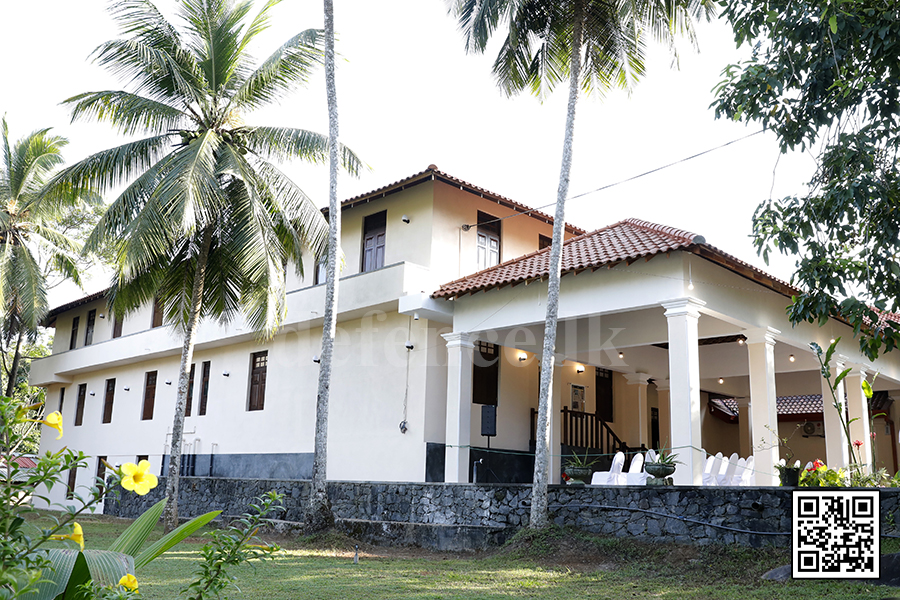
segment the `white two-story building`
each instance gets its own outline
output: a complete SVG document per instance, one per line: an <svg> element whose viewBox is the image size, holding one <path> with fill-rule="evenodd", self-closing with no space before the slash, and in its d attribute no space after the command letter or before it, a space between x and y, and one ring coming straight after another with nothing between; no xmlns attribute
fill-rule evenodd
<svg viewBox="0 0 900 600"><path fill-rule="evenodd" d="M872 364L858 354L851 330L842 322L792 327L784 316L793 288L709 245L697 234L630 219L590 233L566 225L552 422L553 478L559 478L561 456L575 448L607 455L621 448L673 446L679 454L678 484L699 483L705 452L756 454L757 483L775 484L773 464L779 454L771 430L780 430L800 460L846 461L838 420L809 344L843 336L840 361L853 370L843 383L851 416L861 415L850 434L869 444L875 439L878 464L897 471L894 397L900 394L900 354L892 353ZM431 167L425 171L343 203L341 288L328 437L328 478L334 480L471 482L478 460L477 481L530 481L552 218ZM197 339L184 437L183 472L196 476L301 479L311 476L317 373L325 290L311 257L304 262L306 278L290 280L285 325L273 339L261 345L245 324L202 323ZM69 486L89 485L102 470L101 457L114 464L147 457L161 474L169 451L181 342L151 306L121 317L110 314L102 292L53 309L46 320L55 330L52 355L32 362L30 383L47 388L48 409L63 411L66 438L43 437L42 452L65 445L92 455L92 467L71 474ZM861 381L877 372L873 410L862 395ZM50 498L63 503L66 490L54 490Z"/></svg>

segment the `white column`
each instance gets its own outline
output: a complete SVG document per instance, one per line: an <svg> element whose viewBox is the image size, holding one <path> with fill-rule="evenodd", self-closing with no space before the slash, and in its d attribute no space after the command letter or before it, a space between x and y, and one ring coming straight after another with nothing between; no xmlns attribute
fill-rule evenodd
<svg viewBox="0 0 900 600"><path fill-rule="evenodd" d="M473 368L473 354L474 346L468 332L454 332L441 335L447 341L448 363L448 371L446 419L445 483L469 483L469 450L471 431L471 419Z"/></svg>
<svg viewBox="0 0 900 600"><path fill-rule="evenodd" d="M853 365L853 369L844 380L848 403L848 418L854 421L849 424L851 444L858 440L862 442L862 446L858 447L857 454L861 467L865 473L872 473L872 459L868 401L862 389L862 383L866 377L866 369Z"/></svg>
<svg viewBox="0 0 900 600"><path fill-rule="evenodd" d="M823 401L823 414L826 448L826 462L829 467L834 469L845 468L849 466L848 441L837 410L834 405L834 398L829 388L828 381L823 376L821 380ZM846 417L846 407L844 381L842 380L837 387L836 393L838 401L842 407ZM837 361L832 369L831 383L836 377L844 368L844 363Z"/></svg>
<svg viewBox="0 0 900 600"><path fill-rule="evenodd" d="M706 302L692 298L682 298L662 303L667 320L669 344L670 418L670 443L681 462L673 476L677 485L701 485L704 462L704 453L702 449L701 428L698 327L701 308Z"/></svg>
<svg viewBox="0 0 900 600"><path fill-rule="evenodd" d="M638 400L636 408L638 417L637 421L638 433L638 445L643 444L649 448L650 444L650 413L648 403L647 389L650 376L645 373L629 373L624 375L628 384L637 386L638 396Z"/></svg>
<svg viewBox="0 0 900 600"><path fill-rule="evenodd" d="M750 398L736 398L739 410L738 416L739 430L739 456L747 458L753 453L752 436L752 426L750 410Z"/></svg>
<svg viewBox="0 0 900 600"><path fill-rule="evenodd" d="M755 445L754 453L757 485L779 485L779 479L775 466L780 458L780 444L778 430L774 356L775 336L781 331L768 327L745 331L747 342L749 368L751 435L752 444Z"/></svg>

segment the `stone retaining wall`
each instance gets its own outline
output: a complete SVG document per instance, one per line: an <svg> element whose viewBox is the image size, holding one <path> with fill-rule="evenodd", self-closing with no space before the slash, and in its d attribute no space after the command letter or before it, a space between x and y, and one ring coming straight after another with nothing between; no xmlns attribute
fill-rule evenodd
<svg viewBox="0 0 900 600"><path fill-rule="evenodd" d="M765 535L776 533L790 534L792 489L773 487L720 488L716 487L646 487L640 486L598 487L550 486L549 504L553 522L605 535L698 544L715 543L790 546L790 535ZM454 533L466 528L489 530L493 540L509 537L496 532L511 532L528 523L531 486L518 484L482 484L329 482L328 489L336 519L357 523L361 521L383 524L408 524L424 526L431 530L447 528ZM180 480L179 513L184 518L219 509L226 515L239 515L260 495L271 490L283 494L285 511L275 518L302 523L308 495L309 481L263 480L186 477ZM134 518L164 496L165 480L161 477L159 486L143 497L124 492L119 500L107 499L104 513ZM881 489L882 527L888 514L899 516L900 489ZM487 539L483 531L474 538Z"/></svg>

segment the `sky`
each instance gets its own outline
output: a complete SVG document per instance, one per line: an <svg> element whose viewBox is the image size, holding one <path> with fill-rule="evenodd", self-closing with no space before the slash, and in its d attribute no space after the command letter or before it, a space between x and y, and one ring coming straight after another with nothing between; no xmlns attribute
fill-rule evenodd
<svg viewBox="0 0 900 600"><path fill-rule="evenodd" d="M505 98L489 72L498 44L481 56L466 54L463 39L443 0L337 0L335 20L338 57L337 86L341 141L355 151L369 167L358 179L342 175L337 194L343 200L420 172L431 164L454 176L533 207L551 206L557 196L567 89L560 88L542 102L531 95ZM581 96L578 104L570 197L621 181L752 134L761 127L716 118L710 104L725 67L746 57L748 49L736 50L728 23L716 21L698 26L699 54L686 43L679 44L678 69L664 47L653 47L645 77L631 95L617 90L602 98ZM794 260L777 256L766 266L751 243L751 215L762 200L803 193L816 164L809 154L781 155L773 134L765 132L645 177L567 202L566 220L589 231L631 217L692 231L721 249L788 281ZM44 126L71 140L64 154L68 165L126 140L104 124L70 121L68 109L59 103L78 93L128 87L91 62L90 53L103 42L117 37L117 30L102 0L0 1L0 56L4 65L4 83L0 89L0 114L5 114L13 140ZM276 105L244 116L247 124L290 126L328 133L324 73L320 68L308 84ZM321 1L286 0L275 8L272 26L250 50L261 61L297 31L324 26ZM328 204L328 166L291 163L282 167L321 207ZM51 305L71 301L84 292L63 285L52 292ZM89 276L85 290L91 293L108 285L107 274ZM156 5L177 24L176 2L161 0Z"/></svg>

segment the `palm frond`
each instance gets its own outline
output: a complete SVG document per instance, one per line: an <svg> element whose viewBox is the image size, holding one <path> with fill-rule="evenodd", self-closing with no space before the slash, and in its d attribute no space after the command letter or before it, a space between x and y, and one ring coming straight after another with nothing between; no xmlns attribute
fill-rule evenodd
<svg viewBox="0 0 900 600"><path fill-rule="evenodd" d="M41 267L27 247L20 245L14 245L12 249L9 263L10 271L3 274L4 278L8 280L15 290L15 295L18 299L17 306L18 317L25 328L31 330L36 329L48 309L46 288Z"/></svg>
<svg viewBox="0 0 900 600"><path fill-rule="evenodd" d="M325 163L328 158L329 140L327 136L306 130L280 127L259 127L248 127L243 139L249 150L268 160L285 161L297 158L316 163ZM355 176L365 165L355 153L345 146L340 145L341 165L351 174Z"/></svg>
<svg viewBox="0 0 900 600"><path fill-rule="evenodd" d="M190 115L167 104L123 91L100 91L80 94L66 100L64 104L72 104L72 121L89 119L101 122L108 122L124 134L131 135L138 133L146 133L161 134L180 127L190 119Z"/></svg>

